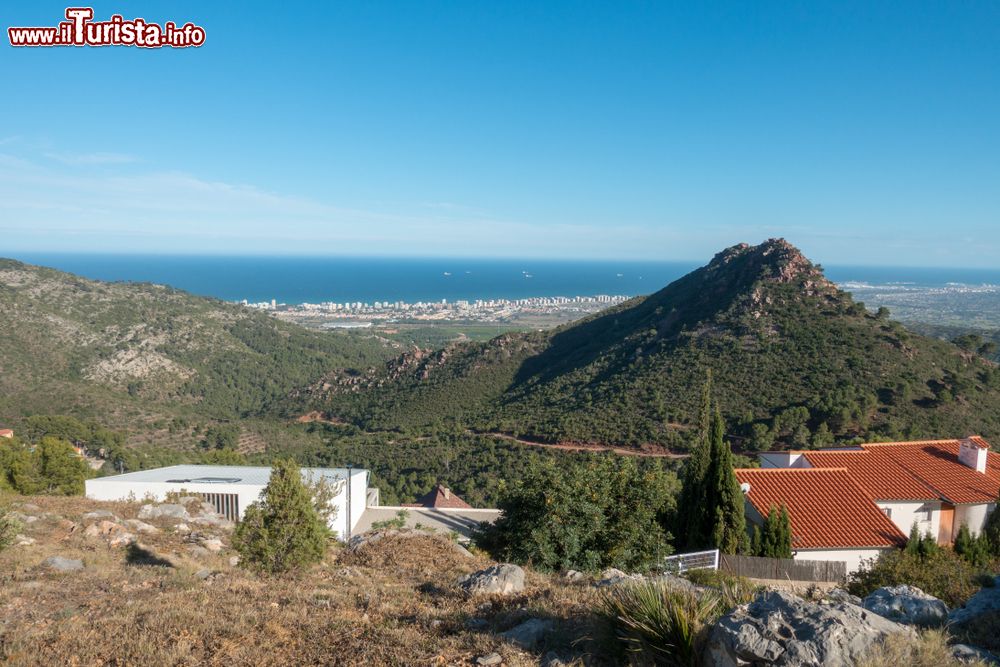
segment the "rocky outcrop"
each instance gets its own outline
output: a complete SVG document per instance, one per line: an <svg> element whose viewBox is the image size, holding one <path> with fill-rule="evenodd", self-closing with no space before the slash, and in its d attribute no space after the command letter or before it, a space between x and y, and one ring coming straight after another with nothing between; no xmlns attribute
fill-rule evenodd
<svg viewBox="0 0 1000 667"><path fill-rule="evenodd" d="M945 624L948 618L948 610L944 602L923 592L920 588L904 585L879 588L866 597L863 602L864 608L884 617L902 624L924 627L938 627Z"/></svg>
<svg viewBox="0 0 1000 667"><path fill-rule="evenodd" d="M499 564L461 577L457 583L467 595L486 595L493 594L506 595L523 591L525 586L524 582L525 574L522 568L513 564Z"/></svg>
<svg viewBox="0 0 1000 667"><path fill-rule="evenodd" d="M965 603L964 607L953 610L949 615L948 620L950 624L955 625L961 624L985 613L1000 612L1000 575L994 579L993 585L984 587Z"/></svg>
<svg viewBox="0 0 1000 667"><path fill-rule="evenodd" d="M896 633L913 633L911 629L852 604L810 602L788 593L771 591L761 593L748 605L743 605L720 619L712 630L705 652L705 662L716 667L732 667L752 665L852 667L877 643Z"/></svg>

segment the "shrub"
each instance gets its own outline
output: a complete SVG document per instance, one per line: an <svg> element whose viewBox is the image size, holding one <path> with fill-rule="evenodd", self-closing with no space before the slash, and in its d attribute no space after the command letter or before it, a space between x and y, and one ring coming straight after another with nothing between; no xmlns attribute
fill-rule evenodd
<svg viewBox="0 0 1000 667"><path fill-rule="evenodd" d="M718 591L723 612L727 612L737 606L750 602L761 588L746 578L719 570L703 569L697 569L686 572L683 576L693 583L702 586L714 588Z"/></svg>
<svg viewBox="0 0 1000 667"><path fill-rule="evenodd" d="M12 516L8 506L4 504L0 504L0 552L11 545L22 528L21 524Z"/></svg>
<svg viewBox="0 0 1000 667"><path fill-rule="evenodd" d="M615 586L602 599L601 612L614 628L617 637L627 652L649 658L651 663L671 667L696 667L699 663L699 657L712 624L719 615L722 605L719 596L713 593L698 594L677 589L666 582L653 579L632 584Z"/></svg>
<svg viewBox="0 0 1000 667"><path fill-rule="evenodd" d="M942 600L951 608L963 605L980 587L983 572L947 548L937 548L922 555L918 550L912 553L908 551L891 551L881 554L877 559L868 562L858 571L848 577L848 591L863 598L879 587L907 584L912 585Z"/></svg>
<svg viewBox="0 0 1000 667"><path fill-rule="evenodd" d="M953 667L985 667L986 663L981 661L965 662L954 657L951 653L946 633L941 630L925 630L915 638L903 633L891 635L882 643L877 645L869 654L859 662L859 667Z"/></svg>
<svg viewBox="0 0 1000 667"><path fill-rule="evenodd" d="M394 518L373 522L372 525L372 530L391 529L401 529L405 527L409 513L407 510L399 510Z"/></svg>
<svg viewBox="0 0 1000 667"><path fill-rule="evenodd" d="M234 533L233 545L240 555L242 564L261 573L278 574L302 568L320 561L325 554L330 533L327 523L316 505L315 492L304 482L298 465L293 460L280 460L274 464L268 484L264 490L262 500L251 504L246 510Z"/></svg>
<svg viewBox="0 0 1000 667"><path fill-rule="evenodd" d="M496 524L483 526L476 536L476 543L498 559L530 564L543 570L604 568L645 569L670 553L669 537L662 527L665 515L672 509L676 477L653 466L641 467L635 460L622 457L592 457L573 463L548 461L531 469L521 481L502 493L498 506L503 512Z"/></svg>

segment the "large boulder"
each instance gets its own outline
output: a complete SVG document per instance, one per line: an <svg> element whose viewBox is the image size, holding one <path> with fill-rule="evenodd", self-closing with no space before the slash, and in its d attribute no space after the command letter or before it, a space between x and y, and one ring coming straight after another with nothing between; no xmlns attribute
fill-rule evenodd
<svg viewBox="0 0 1000 667"><path fill-rule="evenodd" d="M925 627L937 627L945 624L948 617L948 610L945 603L915 587L905 585L883 587L876 590L866 597L863 602L864 608L891 620L904 624Z"/></svg>
<svg viewBox="0 0 1000 667"><path fill-rule="evenodd" d="M896 633L913 633L912 629L851 604L810 602L786 592L765 591L759 594L750 604L741 606L718 621L712 630L705 651L705 662L716 667L732 667L752 665L852 667L877 643Z"/></svg>
<svg viewBox="0 0 1000 667"><path fill-rule="evenodd" d="M949 615L948 620L950 624L955 625L961 624L984 613L1000 611L1000 575L993 580L993 585L984 587L969 599L963 607L953 610Z"/></svg>
<svg viewBox="0 0 1000 667"><path fill-rule="evenodd" d="M524 582L525 574L522 568L513 564L499 564L461 577L457 583L468 595L484 595L495 594L506 595L524 590Z"/></svg>
<svg viewBox="0 0 1000 667"><path fill-rule="evenodd" d="M595 581L594 585L599 588L617 585L625 582L642 580L642 575L630 575L616 568L608 568L601 572L599 578Z"/></svg>

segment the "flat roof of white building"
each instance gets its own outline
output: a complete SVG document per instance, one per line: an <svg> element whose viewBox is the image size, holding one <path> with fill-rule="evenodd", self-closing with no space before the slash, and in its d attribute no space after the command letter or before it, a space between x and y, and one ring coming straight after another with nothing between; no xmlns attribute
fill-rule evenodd
<svg viewBox="0 0 1000 667"><path fill-rule="evenodd" d="M272 469L268 467L217 465L183 464L96 478L87 481L98 482L182 483L187 484L223 484L264 486L268 483ZM348 473L365 473L363 468L300 468L304 479L323 477L330 479L345 479Z"/></svg>

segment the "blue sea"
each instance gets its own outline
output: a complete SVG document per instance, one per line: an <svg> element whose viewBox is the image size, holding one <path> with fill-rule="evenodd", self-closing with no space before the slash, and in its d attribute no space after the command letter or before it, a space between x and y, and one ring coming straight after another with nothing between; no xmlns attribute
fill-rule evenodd
<svg viewBox="0 0 1000 667"><path fill-rule="evenodd" d="M542 296L638 295L652 293L698 266L699 262L663 262L381 258L335 257L168 256L26 253L14 258L100 280L164 283L196 294L231 301L247 300L255 302L275 300L286 304L357 301L421 301L505 298L511 299ZM827 277L839 283L857 282L875 285L900 284L932 288L957 283L975 285L1000 283L1000 270L903 268L826 266Z"/></svg>

